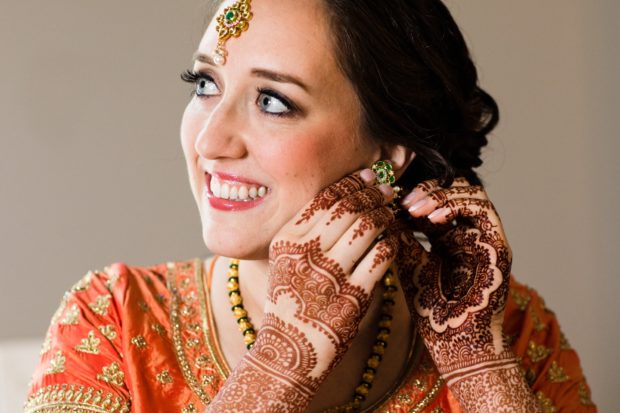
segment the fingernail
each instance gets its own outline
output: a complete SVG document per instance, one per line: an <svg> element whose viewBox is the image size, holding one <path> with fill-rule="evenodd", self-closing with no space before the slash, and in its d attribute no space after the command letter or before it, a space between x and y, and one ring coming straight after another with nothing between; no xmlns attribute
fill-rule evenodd
<svg viewBox="0 0 620 413"><path fill-rule="evenodd" d="M411 202L415 197L416 195L415 191L413 191L407 195L402 201L401 203L404 207L405 206Z"/></svg>
<svg viewBox="0 0 620 413"><path fill-rule="evenodd" d="M438 216L442 214L446 211L446 208L442 208L435 210L435 211L428 215L428 219L431 219Z"/></svg>
<svg viewBox="0 0 620 413"><path fill-rule="evenodd" d="M428 201L426 198L417 202L407 210L411 213L412 213L421 207L425 205Z"/></svg>
<svg viewBox="0 0 620 413"><path fill-rule="evenodd" d="M387 196L391 196L393 193L393 189L390 185L386 184L382 184L378 186L379 189L383 194Z"/></svg>
<svg viewBox="0 0 620 413"><path fill-rule="evenodd" d="M375 176L376 176L374 172L370 169L369 168L362 170L360 173L361 178L367 183L371 183L374 182Z"/></svg>

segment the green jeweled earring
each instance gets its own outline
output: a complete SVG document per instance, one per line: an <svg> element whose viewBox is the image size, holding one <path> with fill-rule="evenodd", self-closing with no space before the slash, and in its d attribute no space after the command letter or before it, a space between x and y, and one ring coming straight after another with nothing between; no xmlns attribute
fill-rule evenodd
<svg viewBox="0 0 620 413"><path fill-rule="evenodd" d="M398 186L394 186L396 179L391 162L392 161L386 160L381 160L374 163L371 167L372 171L375 173L376 177L377 184L387 184L393 187L394 191L394 199L399 199L402 188Z"/></svg>
<svg viewBox="0 0 620 413"><path fill-rule="evenodd" d="M385 184L392 185L396 180L394 175L393 168L390 161L377 161L372 165L371 169L376 175L376 179L378 184Z"/></svg>

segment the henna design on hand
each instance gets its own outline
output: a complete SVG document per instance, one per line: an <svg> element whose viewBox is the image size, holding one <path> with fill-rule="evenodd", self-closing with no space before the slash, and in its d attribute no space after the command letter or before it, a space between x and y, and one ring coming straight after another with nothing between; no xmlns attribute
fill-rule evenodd
<svg viewBox="0 0 620 413"><path fill-rule="evenodd" d="M357 175L350 175L337 182L321 190L306 209L302 212L301 217L295 224L298 225L308 222L318 212L322 210L329 210L338 200L363 189L366 185L362 178Z"/></svg>
<svg viewBox="0 0 620 413"><path fill-rule="evenodd" d="M391 209L386 207L382 207L373 210L368 213L364 214L360 217L359 223L354 229L352 238L348 241L350 246L355 239L363 237L367 232L380 228L386 228L390 223L394 221L395 216Z"/></svg>
<svg viewBox="0 0 620 413"><path fill-rule="evenodd" d="M347 214L360 214L368 210L379 207L384 204L384 196L382 192L376 188L368 188L347 197L337 203L331 214L329 222L325 225L330 225L331 223L340 219Z"/></svg>
<svg viewBox="0 0 620 413"><path fill-rule="evenodd" d="M309 323L327 336L334 346L338 355L346 351L347 345L357 333L357 325L349 322L367 311L371 298L362 288L350 284L345 273L336 261L325 256L320 247L320 236L306 243L300 244L282 241L273 244L270 253L270 272L271 278L269 295L271 303L276 304L281 295L286 295L298 303L294 314L295 318L305 323Z"/></svg>
<svg viewBox="0 0 620 413"><path fill-rule="evenodd" d="M404 289L419 330L441 374L463 406L471 406L472 412L485 411L538 411L537 405L502 332L503 314L508 292L512 255L497 212L480 186L456 186L449 189L435 190L437 183L433 180L419 185L440 207L448 208L447 220L457 220L457 226L443 225L441 231L430 232L431 251L427 252L414 237L411 229L401 231L401 252L397 258ZM467 193L471 198L462 197Z"/></svg>

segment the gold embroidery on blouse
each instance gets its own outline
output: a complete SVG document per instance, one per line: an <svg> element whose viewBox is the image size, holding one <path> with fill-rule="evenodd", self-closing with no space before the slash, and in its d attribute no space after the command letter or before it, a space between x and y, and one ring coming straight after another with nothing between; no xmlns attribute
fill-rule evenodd
<svg viewBox="0 0 620 413"><path fill-rule="evenodd" d="M559 366L556 361L553 361L548 371L548 378L550 382L555 383L559 383L564 382L570 379L562 367Z"/></svg>
<svg viewBox="0 0 620 413"><path fill-rule="evenodd" d="M191 282L190 278L188 277L186 277L181 280L179 285L180 287L180 288L184 289L188 288ZM184 263L183 265L185 265ZM184 269L183 267L182 269Z"/></svg>
<svg viewBox="0 0 620 413"><path fill-rule="evenodd" d="M579 400L582 405L589 406L593 405L593 403L591 399L590 394L585 384L583 381L579 384L578 391Z"/></svg>
<svg viewBox="0 0 620 413"><path fill-rule="evenodd" d="M530 341L528 345L527 355L534 364L546 358L552 353L552 349L548 348L543 345L537 345L534 341Z"/></svg>
<svg viewBox="0 0 620 413"><path fill-rule="evenodd" d="M542 413L552 413L556 412L556 409L551 400L547 397L546 397L542 391L538 391L536 394L536 398L538 402L542 409Z"/></svg>
<svg viewBox="0 0 620 413"><path fill-rule="evenodd" d="M113 289L119 278L119 274L116 272L112 272L111 269L107 271L110 275L109 279L105 282L105 285L109 292L112 293Z"/></svg>
<svg viewBox="0 0 620 413"><path fill-rule="evenodd" d="M215 378L215 376L211 375L202 375L201 378L201 382L203 386L208 386L212 384Z"/></svg>
<svg viewBox="0 0 620 413"><path fill-rule="evenodd" d="M72 304L72 306L65 312L64 316L60 322L61 325L77 325L78 323L79 316L80 312L79 306L76 304Z"/></svg>
<svg viewBox="0 0 620 413"><path fill-rule="evenodd" d="M108 306L109 308L111 296L106 294L107 295L102 295L98 297L94 303L90 303L89 306L93 312L99 315L103 316L107 316Z"/></svg>
<svg viewBox="0 0 620 413"><path fill-rule="evenodd" d="M206 366L209 363L210 359L209 357L203 354L202 354L196 359L195 364L195 366L198 368L202 368Z"/></svg>
<svg viewBox="0 0 620 413"><path fill-rule="evenodd" d="M179 309L180 293L176 283L176 274L177 270L174 261L167 263L167 277L168 289L172 292L170 310L170 317L172 329L172 339L176 357L186 382L190 388L200 399L204 405L210 404L211 399L198 382L192 371L191 367L183 348L181 328L180 313ZM183 283L185 289L189 286L189 282ZM185 280L189 281L186 277Z"/></svg>
<svg viewBox="0 0 620 413"><path fill-rule="evenodd" d="M151 323L151 329L161 336L162 336L166 335L166 331L164 327L161 324L157 323L153 323L152 325Z"/></svg>
<svg viewBox="0 0 620 413"><path fill-rule="evenodd" d="M147 343L145 339L142 335L137 335L131 339L131 343L137 347L138 349L142 349L146 347L147 345Z"/></svg>
<svg viewBox="0 0 620 413"><path fill-rule="evenodd" d="M186 345L189 349L190 348L194 347L200 344L200 339L196 338L191 338L186 341Z"/></svg>
<svg viewBox="0 0 620 413"><path fill-rule="evenodd" d="M80 344L74 348L79 352L94 354L99 354L100 350L99 349L99 345L101 340L95 336L95 331L90 331L87 338L82 339Z"/></svg>
<svg viewBox="0 0 620 413"><path fill-rule="evenodd" d="M183 302L187 304L192 304L196 301L197 297L196 293L193 291L189 293L184 297L183 298Z"/></svg>
<svg viewBox="0 0 620 413"><path fill-rule="evenodd" d="M437 408L433 409L431 413L444 413L444 410L441 408Z"/></svg>
<svg viewBox="0 0 620 413"><path fill-rule="evenodd" d="M58 351L53 357L50 361L48 368L45 374L52 374L63 373L65 370L65 365L66 359L62 352Z"/></svg>
<svg viewBox="0 0 620 413"><path fill-rule="evenodd" d="M427 384L419 379L415 379L413 383L413 384L418 390L422 391L426 391L427 389Z"/></svg>
<svg viewBox="0 0 620 413"><path fill-rule="evenodd" d="M201 325L198 323L191 323L186 326L186 330L191 331L199 332L201 328Z"/></svg>
<svg viewBox="0 0 620 413"><path fill-rule="evenodd" d="M194 316L195 311L194 307L186 306L182 306L181 309L180 314L184 317L191 317L193 314Z"/></svg>
<svg viewBox="0 0 620 413"><path fill-rule="evenodd" d="M139 301L138 304L139 307L141 311L145 313L149 312L150 309L147 303L143 301Z"/></svg>
<svg viewBox="0 0 620 413"><path fill-rule="evenodd" d="M49 329L42 344L42 346L40 350L39 355L42 355L48 352L51 348L51 332Z"/></svg>
<svg viewBox="0 0 620 413"><path fill-rule="evenodd" d="M115 329L115 326L111 324L103 326L99 326L99 330L108 340L112 341L116 339L117 335L117 333Z"/></svg>
<svg viewBox="0 0 620 413"><path fill-rule="evenodd" d="M409 413L419 413L423 411L437 395L444 383L443 379L439 378L433 386L425 396L425 397L421 399L416 406L409 411Z"/></svg>
<svg viewBox="0 0 620 413"><path fill-rule="evenodd" d="M119 364L117 362L113 362L108 366L104 366L102 369L102 373L97 374L97 379L101 381L119 386L122 386L124 383L124 373L121 369Z"/></svg>
<svg viewBox="0 0 620 413"><path fill-rule="evenodd" d="M170 374L168 370L164 370L156 375L156 379L159 383L164 384L169 384L173 383L173 378Z"/></svg>
<svg viewBox="0 0 620 413"><path fill-rule="evenodd" d="M71 293L76 293L86 291L90 286L91 281L94 274L91 270L86 275L75 284L74 284L70 290Z"/></svg>
<svg viewBox="0 0 620 413"><path fill-rule="evenodd" d="M187 406L185 407L180 411L183 413L197 413L197 411L193 403L191 403Z"/></svg>
<svg viewBox="0 0 620 413"><path fill-rule="evenodd" d="M397 397L398 402L400 403L407 404L411 404L412 402L412 400L409 394L403 393L404 394L399 394Z"/></svg>
<svg viewBox="0 0 620 413"><path fill-rule="evenodd" d="M211 327L213 323L210 299L208 297L210 286L206 285L204 281L205 271L204 264L201 259L194 259L195 271L195 279L198 289L199 294L200 314L203 338L210 356L210 360L215 364L219 376L225 380L230 375L231 371L225 360L223 355L221 355L223 360L221 362L216 351L217 345L217 338L211 332L215 332L215 327Z"/></svg>
<svg viewBox="0 0 620 413"><path fill-rule="evenodd" d="M517 306L521 311L525 311L528 305L531 300L531 296L519 292L511 289L510 292L512 298Z"/></svg>
<svg viewBox="0 0 620 413"><path fill-rule="evenodd" d="M83 385L54 384L40 389L34 394L30 396L24 405L24 413L41 413L45 412L50 413L73 412L120 413L130 413L130 403L122 398L112 393L105 393L101 390L96 390L92 387L85 388Z"/></svg>
<svg viewBox="0 0 620 413"><path fill-rule="evenodd" d="M543 323L542 323L538 314L534 308L530 308L530 315L532 319L533 325L533 327L536 332L540 332L544 330L547 326Z"/></svg>

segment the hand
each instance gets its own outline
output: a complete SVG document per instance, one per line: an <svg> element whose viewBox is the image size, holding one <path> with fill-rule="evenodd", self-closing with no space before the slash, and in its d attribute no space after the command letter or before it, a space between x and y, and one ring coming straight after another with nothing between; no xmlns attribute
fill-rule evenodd
<svg viewBox="0 0 620 413"><path fill-rule="evenodd" d="M209 411L284 411L291 412L304 411L321 384L346 352L357 333L358 325L368 309L374 288L395 258L398 243L394 236L377 241L377 237L394 221L394 214L387 204L393 197L390 186L373 187L374 176L369 169L359 174L350 175L323 190L275 235L270 247L270 267L268 296L263 321L254 345L221 390ZM247 405L240 404L242 399L247 396Z"/></svg>
<svg viewBox="0 0 620 413"><path fill-rule="evenodd" d="M504 338L502 328L504 310L508 293L512 254L497 212L481 186L471 186L465 178L457 178L451 188L441 188L436 180L421 182L403 202L412 217L409 228L401 226L401 249L397 262L402 283L419 331L440 373L466 411L538 411L538 406L520 371L515 357ZM427 252L413 235L411 228L426 234L431 244L431 250Z"/></svg>

